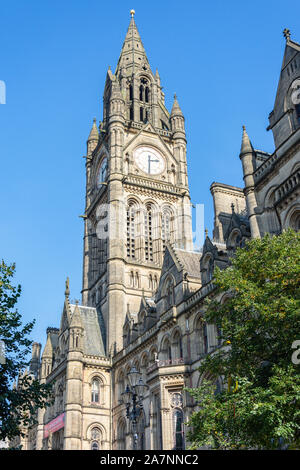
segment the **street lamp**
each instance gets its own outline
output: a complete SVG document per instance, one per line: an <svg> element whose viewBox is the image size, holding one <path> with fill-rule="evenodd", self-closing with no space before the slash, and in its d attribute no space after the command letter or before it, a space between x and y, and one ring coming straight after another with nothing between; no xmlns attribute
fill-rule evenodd
<svg viewBox="0 0 300 470"><path fill-rule="evenodd" d="M143 381L141 375L134 365L128 373L129 387L128 383L122 395L124 399L126 407L126 416L132 424L133 438L133 450L137 450L137 442L138 438L137 429L137 420L141 413L143 408L142 402L143 398L143 394L148 387Z"/></svg>

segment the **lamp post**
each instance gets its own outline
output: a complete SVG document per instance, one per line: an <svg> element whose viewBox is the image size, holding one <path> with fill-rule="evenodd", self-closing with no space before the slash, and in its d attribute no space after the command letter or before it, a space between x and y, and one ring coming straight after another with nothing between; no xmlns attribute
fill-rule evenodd
<svg viewBox="0 0 300 470"><path fill-rule="evenodd" d="M133 450L137 450L137 442L138 438L137 427L137 421L143 408L142 401L144 392L148 386L143 382L141 374L134 365L128 373L128 378L130 386L127 384L125 391L122 393L126 406L126 416L132 424L133 438Z"/></svg>

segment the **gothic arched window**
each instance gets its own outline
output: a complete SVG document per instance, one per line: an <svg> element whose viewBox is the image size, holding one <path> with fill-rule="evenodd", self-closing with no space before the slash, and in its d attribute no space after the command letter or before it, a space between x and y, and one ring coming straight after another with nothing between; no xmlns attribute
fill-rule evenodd
<svg viewBox="0 0 300 470"><path fill-rule="evenodd" d="M134 110L132 105L130 108L129 118L131 121L134 120Z"/></svg>
<svg viewBox="0 0 300 470"><path fill-rule="evenodd" d="M93 428L91 432L91 450L100 450L100 444L101 434L100 430L96 427L97 428Z"/></svg>
<svg viewBox="0 0 300 470"><path fill-rule="evenodd" d="M171 344L168 338L166 338L163 343L162 350L162 354L163 360L168 361L171 363L172 359L172 353Z"/></svg>
<svg viewBox="0 0 300 470"><path fill-rule="evenodd" d="M130 258L135 258L135 222L136 212L135 207L133 203L130 203L127 209L127 256Z"/></svg>
<svg viewBox="0 0 300 470"><path fill-rule="evenodd" d="M100 384L98 379L93 379L92 384L91 397L91 401L94 403L99 403L100 393Z"/></svg>
<svg viewBox="0 0 300 470"><path fill-rule="evenodd" d="M148 261L153 261L153 242L152 237L153 233L152 218L152 214L153 210L151 205L150 204L146 206L145 217L144 228L145 226L145 260Z"/></svg>
<svg viewBox="0 0 300 470"><path fill-rule="evenodd" d="M183 450L184 448L184 427L183 429L184 422L183 411L180 409L175 409L173 412L173 426L174 446L174 450Z"/></svg>
<svg viewBox="0 0 300 470"><path fill-rule="evenodd" d="M126 434L126 425L125 421L121 420L122 421L119 421L117 429L117 445L119 450L125 450L126 448L126 442L125 438Z"/></svg>
<svg viewBox="0 0 300 470"><path fill-rule="evenodd" d="M124 375L123 371L121 371L118 378L118 398L119 402L122 402L123 400L122 393L124 392L125 388L125 382Z"/></svg>
<svg viewBox="0 0 300 470"><path fill-rule="evenodd" d="M146 86L145 91L145 102L147 102L148 104L149 100L149 88L150 87Z"/></svg>
<svg viewBox="0 0 300 470"><path fill-rule="evenodd" d="M174 336L173 341L174 354L175 358L183 358L183 353L182 340L181 335L179 331L177 331Z"/></svg>
<svg viewBox="0 0 300 470"><path fill-rule="evenodd" d="M169 209L164 209L164 210L162 214L162 230L161 235L162 233L162 239L163 251L165 250L166 242L171 239L171 213Z"/></svg>
<svg viewBox="0 0 300 470"><path fill-rule="evenodd" d="M299 210L294 210L291 216L290 215L289 225L293 230L298 231L300 230L300 210L298 209Z"/></svg>
<svg viewBox="0 0 300 470"><path fill-rule="evenodd" d="M167 308L169 308L174 305L174 284L172 279L168 279L166 283L165 289L166 307Z"/></svg>
<svg viewBox="0 0 300 470"><path fill-rule="evenodd" d="M199 318L196 325L196 339L195 337L196 343L196 351L198 355L200 355L207 354L208 350L208 343L207 324L200 318Z"/></svg>
<svg viewBox="0 0 300 470"><path fill-rule="evenodd" d="M140 107L140 121L143 121L144 119L144 108L142 107Z"/></svg>

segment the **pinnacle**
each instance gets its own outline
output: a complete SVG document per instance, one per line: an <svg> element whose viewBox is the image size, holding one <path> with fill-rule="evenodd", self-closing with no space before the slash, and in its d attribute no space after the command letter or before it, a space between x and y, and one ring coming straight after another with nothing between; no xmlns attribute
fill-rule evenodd
<svg viewBox="0 0 300 470"><path fill-rule="evenodd" d="M92 129L91 130L88 139L88 141L93 140L98 140L99 136L99 132L96 123L96 118L94 118L93 121Z"/></svg>
<svg viewBox="0 0 300 470"><path fill-rule="evenodd" d="M131 17L130 22L123 45L116 70L115 75L119 74L122 68L128 69L131 74L136 68L149 67L148 59L147 58L142 41L137 28L134 18L135 11L133 10L130 11Z"/></svg>
<svg viewBox="0 0 300 470"><path fill-rule="evenodd" d="M75 307L70 324L70 327L82 327L82 324L80 312L78 303L76 303Z"/></svg>
<svg viewBox="0 0 300 470"><path fill-rule="evenodd" d="M240 155L242 155L248 153L252 153L253 149L253 148L246 130L246 128L243 124L243 131L241 148Z"/></svg>
<svg viewBox="0 0 300 470"><path fill-rule="evenodd" d="M178 115L183 116L183 114L180 107L178 102L176 92L174 95L174 100L172 109L171 114L171 116Z"/></svg>
<svg viewBox="0 0 300 470"><path fill-rule="evenodd" d="M53 351L53 349L50 337L50 333L48 333L46 344L43 352L42 357L52 357Z"/></svg>

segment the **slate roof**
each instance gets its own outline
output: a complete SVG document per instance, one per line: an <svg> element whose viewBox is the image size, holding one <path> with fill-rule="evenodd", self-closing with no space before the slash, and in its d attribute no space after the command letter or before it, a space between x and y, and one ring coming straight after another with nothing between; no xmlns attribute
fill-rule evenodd
<svg viewBox="0 0 300 470"><path fill-rule="evenodd" d="M187 273L190 276L199 278L201 277L200 272L200 259L202 254L201 252L197 252L189 251L177 248L173 248L175 254L180 264Z"/></svg>
<svg viewBox="0 0 300 470"><path fill-rule="evenodd" d="M96 308L82 306L78 305L79 309L82 323L84 330L84 353L88 355L105 356L105 351L104 344L100 328L100 320L99 315ZM73 315L76 305L70 303L71 314Z"/></svg>

